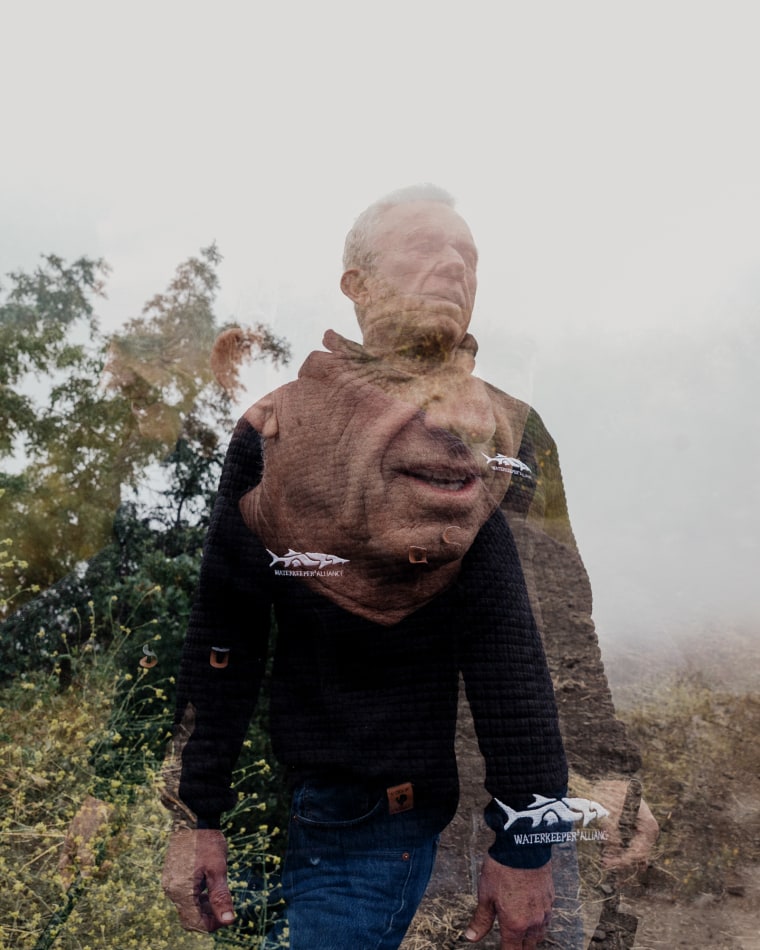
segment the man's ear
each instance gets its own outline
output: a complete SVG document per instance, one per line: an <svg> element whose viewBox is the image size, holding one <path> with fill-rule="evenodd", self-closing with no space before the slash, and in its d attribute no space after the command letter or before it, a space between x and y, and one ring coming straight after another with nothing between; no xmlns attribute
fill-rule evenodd
<svg viewBox="0 0 760 950"><path fill-rule="evenodd" d="M263 436L267 438L273 438L279 433L279 426L277 417L275 400L271 394L264 397L245 411L244 415L248 422Z"/></svg>
<svg viewBox="0 0 760 950"><path fill-rule="evenodd" d="M341 278L340 285L342 292L350 299L361 307L366 303L368 292L366 285L366 273L357 268L353 268L344 272Z"/></svg>

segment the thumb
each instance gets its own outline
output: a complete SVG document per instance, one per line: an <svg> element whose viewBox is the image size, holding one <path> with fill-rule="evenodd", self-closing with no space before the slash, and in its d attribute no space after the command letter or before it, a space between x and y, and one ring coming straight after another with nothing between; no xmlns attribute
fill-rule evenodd
<svg viewBox="0 0 760 950"><path fill-rule="evenodd" d="M234 919L234 913L232 897L228 888L226 873L207 870L206 879L208 898L213 914L219 924L224 925L230 924Z"/></svg>
<svg viewBox="0 0 760 950"><path fill-rule="evenodd" d="M495 917L495 911L492 904L488 905L480 900L468 924L465 934L465 939L471 942L476 942L481 940L491 929L493 925Z"/></svg>

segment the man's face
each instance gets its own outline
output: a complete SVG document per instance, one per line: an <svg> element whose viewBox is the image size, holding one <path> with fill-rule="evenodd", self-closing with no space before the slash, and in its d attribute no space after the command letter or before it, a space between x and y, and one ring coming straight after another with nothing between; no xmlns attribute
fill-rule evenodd
<svg viewBox="0 0 760 950"><path fill-rule="evenodd" d="M449 349L459 344L467 331L473 310L477 284L477 252L471 232L462 218L448 206L437 202L418 201L395 206L382 215L368 237L372 258L369 272L365 274L359 307L362 313L361 322L365 345L371 348L389 344L393 349L399 342L414 346L414 339L421 339L424 345L434 339L439 347Z"/></svg>
<svg viewBox="0 0 760 950"><path fill-rule="evenodd" d="M414 374L380 361L369 366L326 353L315 353L306 361L296 387L284 387L277 411L279 434L265 449L267 480L274 494L264 508L278 507L288 524L277 524L278 539L264 537L265 543L305 550L325 550L370 566L375 571L408 564L411 548L424 549L429 563L440 563L461 557L506 490L508 476L488 469L481 451L515 453L512 427L495 414L486 386L472 374L467 355L426 372ZM251 416L252 423L260 428L260 421Z"/></svg>

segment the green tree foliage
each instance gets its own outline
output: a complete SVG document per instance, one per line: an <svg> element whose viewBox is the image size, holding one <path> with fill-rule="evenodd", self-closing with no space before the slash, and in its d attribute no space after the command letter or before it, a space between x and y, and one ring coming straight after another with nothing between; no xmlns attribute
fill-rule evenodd
<svg viewBox="0 0 760 950"><path fill-rule="evenodd" d="M48 255L32 274L12 273L10 288L0 306L0 463L6 459L5 471L0 471L0 520L5 534L14 538L16 559L27 565L21 577L16 566L8 565L1 577L6 589L36 586L44 590L82 565L111 541L114 516L129 490L140 490L150 464L164 464L175 527L205 509L218 474L221 435L230 431L230 398L214 379L208 360L219 330L214 311L220 255L214 244L180 264L166 291L151 298L139 316L129 321L116 336L103 335L94 309L109 268L101 261L81 259L68 266L58 257ZM264 326L256 327L257 356L286 362L288 347Z"/></svg>
<svg viewBox="0 0 760 950"><path fill-rule="evenodd" d="M28 564L26 582L46 587L86 552L91 553L107 532L115 506L113 492L107 480L99 484L86 473L108 439L113 406L94 414L93 407L105 401L97 388L103 361L98 358L99 327L94 312L94 300L103 293L103 278L108 270L102 262L82 259L67 267L59 257L48 256L32 275L17 273L10 275L13 286L0 310L0 455L21 457L27 462L21 472L0 474L5 491L0 503L0 517L6 534L14 536L16 555ZM44 401L36 394L45 391Z"/></svg>
<svg viewBox="0 0 760 950"><path fill-rule="evenodd" d="M72 571L50 587L38 593L0 624L0 681L34 669L57 669L63 687L70 681L69 649L88 640L101 647L108 646L113 628L143 629L151 625L150 633L159 632L163 641L161 660L164 671L178 670L180 649L187 623L198 574L204 529L203 523L162 526L160 520L173 521L173 513L164 506L141 513L134 504L122 504L115 515L111 540L77 570ZM128 661L136 664L146 639L134 637L129 640L134 654Z"/></svg>
<svg viewBox="0 0 760 950"><path fill-rule="evenodd" d="M71 331L78 328L97 333L97 322L94 316L93 299L103 294L103 280L107 272L105 262L83 258L67 267L62 259L49 254L31 276L18 271L9 275L13 285L0 312L0 454L7 455L13 452L16 439L22 438L33 448L44 437L45 425L36 412L34 400L18 387L31 375L38 377L67 371L81 363L85 348L72 342Z"/></svg>

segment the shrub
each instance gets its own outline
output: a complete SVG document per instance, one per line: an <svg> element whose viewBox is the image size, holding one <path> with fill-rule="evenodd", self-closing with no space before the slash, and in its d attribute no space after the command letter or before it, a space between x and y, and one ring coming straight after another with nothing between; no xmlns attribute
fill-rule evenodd
<svg viewBox="0 0 760 950"><path fill-rule="evenodd" d="M51 656L52 668L26 672L0 690L0 735L4 741L0 769L0 875L9 883L0 896L0 945L21 948L142 948L179 950L218 943L255 948L276 908L267 906L283 847L274 814L281 805L278 777L261 755L260 725L255 724L234 778L239 801L224 825L230 841L231 884L250 903L239 926L212 938L185 933L160 887L161 865L172 818L158 802L155 783L172 714L172 677L153 677L158 666L148 669L138 664L147 644L159 655L165 650L160 618L173 602L173 595L157 585L143 592L128 620L141 611L158 613L139 624L117 622L119 602L114 595L110 612L97 618L92 604L82 625L91 632L82 643L69 645L64 634L60 639L63 650ZM94 791L113 802L110 823L97 843L95 867L74 867L76 878L68 890L58 867L62 845L70 824L85 797ZM61 663L69 666L69 686L60 689Z"/></svg>

